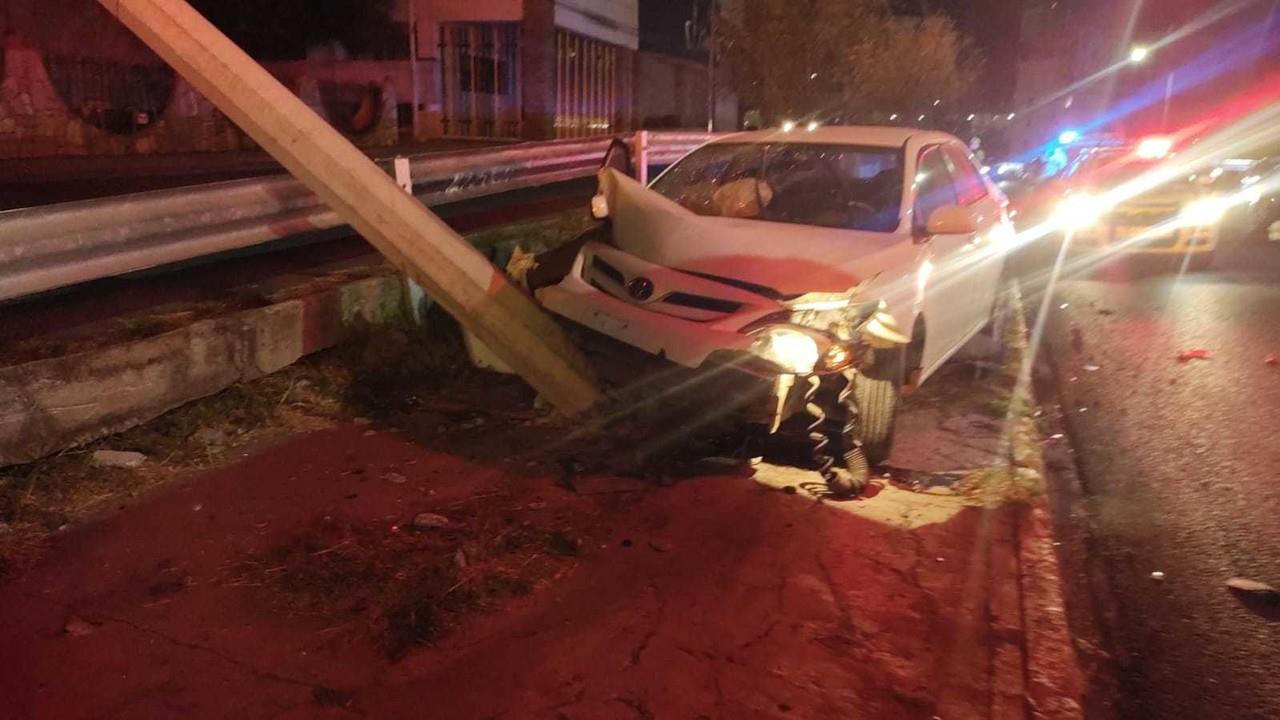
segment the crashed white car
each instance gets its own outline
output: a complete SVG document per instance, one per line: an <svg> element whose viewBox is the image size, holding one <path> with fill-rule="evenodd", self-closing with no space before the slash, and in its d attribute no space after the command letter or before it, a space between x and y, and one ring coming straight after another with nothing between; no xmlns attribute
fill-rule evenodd
<svg viewBox="0 0 1280 720"><path fill-rule="evenodd" d="M571 247L572 264L549 281L529 283L542 305L565 319L687 368L739 370L770 383L763 422L774 431L790 415L807 412L819 470L834 494L860 492L872 466L888 458L899 395L925 379L989 322L1012 233L1002 193L983 177L962 142L945 133L886 127L823 127L737 134L708 143L676 162L646 188L616 169L603 169L592 212L604 222Z"/></svg>

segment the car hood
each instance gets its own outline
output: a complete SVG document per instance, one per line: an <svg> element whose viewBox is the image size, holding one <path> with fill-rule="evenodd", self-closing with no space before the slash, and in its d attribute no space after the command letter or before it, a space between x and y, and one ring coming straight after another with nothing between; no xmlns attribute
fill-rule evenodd
<svg viewBox="0 0 1280 720"><path fill-rule="evenodd" d="M700 216L611 168L600 174L600 188L608 203L614 244L623 251L653 263L696 274L758 286L784 296L813 292L845 292L867 278L891 279L881 274L893 269L898 272L914 267L915 246L903 234L867 232L734 218Z"/></svg>

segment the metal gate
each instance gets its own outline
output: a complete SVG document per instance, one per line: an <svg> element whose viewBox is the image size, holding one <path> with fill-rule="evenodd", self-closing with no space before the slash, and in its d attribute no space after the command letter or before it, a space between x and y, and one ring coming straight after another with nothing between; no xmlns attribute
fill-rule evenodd
<svg viewBox="0 0 1280 720"><path fill-rule="evenodd" d="M444 134L448 136L475 137L519 137L521 133L521 113L519 75L518 25L514 23L445 23L440 29L441 80Z"/></svg>
<svg viewBox="0 0 1280 720"><path fill-rule="evenodd" d="M581 137L613 133L617 116L617 47L562 30L556 32L557 64L555 133L558 138Z"/></svg>

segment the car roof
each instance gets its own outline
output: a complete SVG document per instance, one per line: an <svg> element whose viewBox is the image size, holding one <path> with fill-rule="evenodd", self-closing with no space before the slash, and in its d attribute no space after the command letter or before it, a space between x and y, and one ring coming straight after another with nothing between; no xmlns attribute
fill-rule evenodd
<svg viewBox="0 0 1280 720"><path fill-rule="evenodd" d="M779 128L730 134L716 139L713 143L810 143L869 146L874 147L901 147L914 138L922 141L945 142L960 142L955 136L946 133L907 127L873 126L822 126L811 130L799 125L791 131L784 131Z"/></svg>

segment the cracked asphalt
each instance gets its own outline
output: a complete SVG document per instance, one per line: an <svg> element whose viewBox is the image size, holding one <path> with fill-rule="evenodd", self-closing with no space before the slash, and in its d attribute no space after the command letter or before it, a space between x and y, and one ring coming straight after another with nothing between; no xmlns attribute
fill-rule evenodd
<svg viewBox="0 0 1280 720"><path fill-rule="evenodd" d="M0 693L9 715L23 718L172 717L195 718L411 717L464 718L1016 718L1026 709L1014 508L978 505L941 487L924 494L882 482L870 498L844 503L818 502L808 489L780 493L779 487L813 482L812 472L771 462L684 478L667 487L625 478L580 475L572 493L559 486L554 463L509 465L487 452L435 435L438 419L428 418L426 437L406 428L347 424L306 432L122 505L60 534L46 563L0 589ZM470 615L443 638L392 663L360 624L282 612L227 577L234 561L328 516L394 525L424 510L447 513L451 502L494 493L576 531L583 544L568 568L525 595ZM994 460L1002 424L991 421L992 381L955 364L908 404L894 465L926 474L986 466ZM489 415L484 447L514 449L529 426ZM406 482L381 482L390 462Z"/></svg>
<svg viewBox="0 0 1280 720"><path fill-rule="evenodd" d="M1280 718L1280 607L1234 595L1222 583L1231 576L1245 576L1280 586L1280 442L1280 368L1267 364L1267 355L1280 352L1280 246L1234 233L1225 238L1212 270L1183 276L1122 262L1064 282L1054 302L1044 350L1054 367L1083 491L1071 520L1084 531L1082 570L1069 578L1072 594L1096 605L1114 662L1116 697L1095 707L1097 716L1127 718ZM1178 353L1194 348L1211 351L1211 359L1177 362Z"/></svg>

